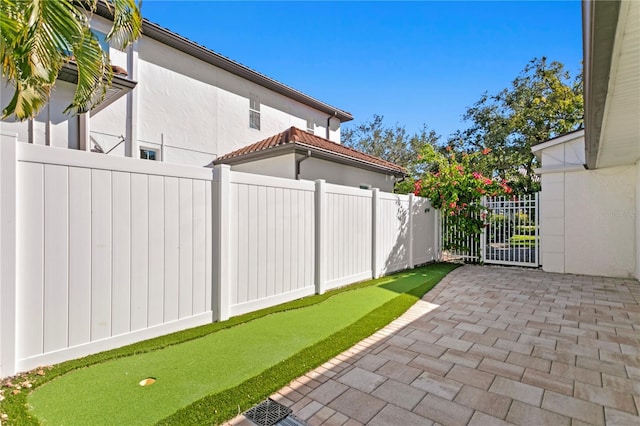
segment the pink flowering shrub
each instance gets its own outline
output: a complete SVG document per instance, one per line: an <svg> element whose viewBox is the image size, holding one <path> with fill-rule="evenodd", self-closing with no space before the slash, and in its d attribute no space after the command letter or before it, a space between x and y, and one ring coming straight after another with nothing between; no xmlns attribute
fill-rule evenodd
<svg viewBox="0 0 640 426"><path fill-rule="evenodd" d="M426 172L414 182L414 194L424 197L429 198L433 207L439 209L443 218L448 223L447 229L452 234L443 236L443 249L468 252L471 248L466 246L467 236L480 234L486 216L486 212L479 202L483 196L494 196L510 194L512 190L505 182L485 176L471 168L471 164L474 156L487 154L491 151L486 149L479 153L470 155L462 154L459 161L449 147L446 156L439 153L430 145L425 145L419 157L419 161L429 165L436 171Z"/></svg>

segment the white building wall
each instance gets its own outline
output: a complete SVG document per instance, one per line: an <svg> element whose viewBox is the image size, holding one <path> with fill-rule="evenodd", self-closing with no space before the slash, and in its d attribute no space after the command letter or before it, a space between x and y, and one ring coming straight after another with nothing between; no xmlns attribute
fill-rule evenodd
<svg viewBox="0 0 640 426"><path fill-rule="evenodd" d="M301 163L301 174L300 178L309 180L324 179L329 183L341 185L358 187L362 185L368 185L372 188L378 188L382 191L387 192L393 192L395 182L395 178L391 175L385 175L381 173L369 171L355 167L344 165L316 158L312 156Z"/></svg>
<svg viewBox="0 0 640 426"><path fill-rule="evenodd" d="M635 216L636 200L636 166L625 166L570 173L565 173L565 272L604 276L631 277L635 275L636 264L635 243L634 239L636 224Z"/></svg>
<svg viewBox="0 0 640 426"><path fill-rule="evenodd" d="M540 198L542 267L545 271L603 276L630 277L638 275L636 242L640 231L636 212L638 208L638 165L584 170L584 138L580 137L542 149L541 155L543 168L539 170L542 176L542 190Z"/></svg>
<svg viewBox="0 0 640 426"><path fill-rule="evenodd" d="M216 157L279 133L292 126L306 130L307 120L314 122L314 133L325 138L329 115L223 70L143 35L137 43L137 54L130 58L131 50L122 51L111 46L109 50L111 62L127 70L138 83L133 91L138 99L134 102L131 96L124 97L91 116L90 138L106 151L117 146L109 155L124 156L133 147L133 156L137 158L139 146L163 151L163 161L198 166L209 165ZM20 142L43 143L48 136L52 146L78 148L78 119L61 113L71 100L74 88L72 84L57 81L50 106L35 120L30 138L28 123L2 122L2 131L18 133ZM260 99L261 127L258 131L249 127L249 96L256 96ZM330 118L329 140L340 142L340 121L336 118ZM91 21L94 29L108 33L109 22L97 16ZM3 79L0 97L3 106L11 100L12 90L7 89ZM136 140L117 145L122 137L128 138L132 135ZM46 124L48 119L53 123L48 129Z"/></svg>
<svg viewBox="0 0 640 426"><path fill-rule="evenodd" d="M295 154L291 153L275 157L267 158L241 164L236 164L231 166L231 170L236 171L284 178L291 179L295 179L295 163L296 159Z"/></svg>

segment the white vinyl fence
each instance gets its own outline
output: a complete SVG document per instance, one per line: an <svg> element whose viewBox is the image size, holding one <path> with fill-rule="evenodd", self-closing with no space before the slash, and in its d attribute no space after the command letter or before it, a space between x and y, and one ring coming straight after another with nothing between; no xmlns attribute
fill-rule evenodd
<svg viewBox="0 0 640 426"><path fill-rule="evenodd" d="M1 135L0 146L0 372L1 378L42 365L59 362L274 305L438 259L436 213L425 199L327 184L321 180L314 182L282 179L230 171L229 167L199 168L18 143L15 136Z"/></svg>

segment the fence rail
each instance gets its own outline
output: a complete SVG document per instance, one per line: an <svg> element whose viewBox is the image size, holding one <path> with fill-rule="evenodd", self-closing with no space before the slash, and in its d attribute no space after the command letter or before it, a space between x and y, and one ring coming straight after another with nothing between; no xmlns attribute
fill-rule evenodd
<svg viewBox="0 0 640 426"><path fill-rule="evenodd" d="M300 181L233 172L225 165L207 169L19 143L13 135L0 135L0 377L112 348L270 306L437 259L437 214L426 199L327 184L323 181Z"/></svg>

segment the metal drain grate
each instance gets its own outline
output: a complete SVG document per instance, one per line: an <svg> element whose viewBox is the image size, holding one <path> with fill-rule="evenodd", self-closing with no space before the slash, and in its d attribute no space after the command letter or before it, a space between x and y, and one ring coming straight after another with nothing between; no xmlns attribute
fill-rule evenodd
<svg viewBox="0 0 640 426"><path fill-rule="evenodd" d="M244 415L258 426L273 426L285 418L292 413L292 410L270 399L268 399L245 412Z"/></svg>

